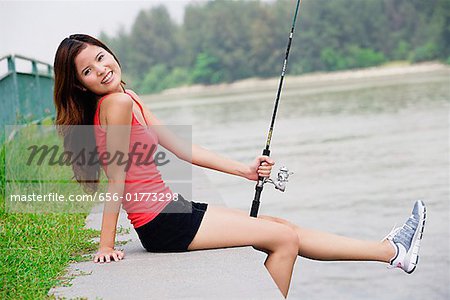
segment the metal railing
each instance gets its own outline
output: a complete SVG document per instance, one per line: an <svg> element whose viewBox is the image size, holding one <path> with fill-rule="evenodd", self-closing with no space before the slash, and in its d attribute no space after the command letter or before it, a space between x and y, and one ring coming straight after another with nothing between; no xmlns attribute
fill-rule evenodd
<svg viewBox="0 0 450 300"><path fill-rule="evenodd" d="M54 82L53 75L53 68L50 64L33 59L18 55L8 55L0 58L0 66L6 62L7 67L4 73L0 73L0 141L3 142L4 130L4 125L26 124L56 115L53 103L53 86Z"/></svg>

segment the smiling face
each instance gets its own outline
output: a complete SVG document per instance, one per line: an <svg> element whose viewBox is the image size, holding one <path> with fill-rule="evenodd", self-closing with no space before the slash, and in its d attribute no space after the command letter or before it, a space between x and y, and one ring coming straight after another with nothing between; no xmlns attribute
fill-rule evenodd
<svg viewBox="0 0 450 300"><path fill-rule="evenodd" d="M86 44L86 46L75 58L75 65L77 74L77 78L84 88L99 96L116 92L124 92L121 83L121 69L119 65L112 55L109 52L102 48L94 45Z"/></svg>

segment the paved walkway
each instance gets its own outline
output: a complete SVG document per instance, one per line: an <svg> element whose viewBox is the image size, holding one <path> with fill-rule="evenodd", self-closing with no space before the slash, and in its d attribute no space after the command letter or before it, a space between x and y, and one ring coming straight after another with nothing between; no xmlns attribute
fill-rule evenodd
<svg viewBox="0 0 450 300"><path fill-rule="evenodd" d="M115 263L95 264L91 261L71 264L68 270L69 276L74 276L70 286L53 288L49 293L61 298L114 299L270 299L284 299L263 264L267 254L259 252L250 247L244 247L195 251L183 253L149 253L144 250L135 232L126 217L126 213L122 211L118 223L124 233L118 235L117 241L127 242L123 247L126 257L122 261ZM195 173L196 183L200 180L203 184L195 184L194 197L196 201L212 202L207 199L220 199L211 189L210 183L205 182L206 178L200 173ZM100 229L101 223L101 206L94 208L86 221L86 227Z"/></svg>

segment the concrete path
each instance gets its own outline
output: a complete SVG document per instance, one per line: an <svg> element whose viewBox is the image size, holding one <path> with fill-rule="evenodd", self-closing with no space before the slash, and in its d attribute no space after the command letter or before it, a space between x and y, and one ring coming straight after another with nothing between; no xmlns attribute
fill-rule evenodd
<svg viewBox="0 0 450 300"><path fill-rule="evenodd" d="M259 252L250 247L244 247L195 251L183 253L147 253L141 245L136 233L126 217L126 213L122 211L120 215L118 227L122 227L116 241L127 243L118 247L124 249L126 257L122 261L102 264L95 264L91 261L71 264L68 269L68 277L74 277L70 282L70 286L52 288L48 293L58 298L120 299L284 299L263 264L267 254ZM195 184L194 195L195 201L212 203L212 199L217 204L222 205L219 195L214 195L211 185L203 174L196 171L195 176ZM86 221L86 227L100 229L101 225L101 206L94 208Z"/></svg>

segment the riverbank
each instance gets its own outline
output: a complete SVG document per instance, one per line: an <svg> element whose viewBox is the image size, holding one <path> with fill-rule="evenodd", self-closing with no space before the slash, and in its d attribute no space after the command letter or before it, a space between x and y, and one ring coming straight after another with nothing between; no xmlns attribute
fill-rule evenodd
<svg viewBox="0 0 450 300"><path fill-rule="evenodd" d="M300 85L313 86L322 86L328 83L334 85L351 81L357 81L375 79L397 78L402 76L416 74L422 74L441 71L450 70L450 66L439 62L428 62L416 64L409 64L406 62L398 62L369 68L330 72L324 72L310 73L298 76L285 75L284 88L288 89L292 87ZM157 94L146 95L142 96L143 100L151 102L168 101L183 98L200 98L210 96L238 94L240 93L254 91L276 91L280 77L266 79L256 78L251 78L238 81L231 83L226 83L215 85L196 85L180 87L169 89Z"/></svg>

